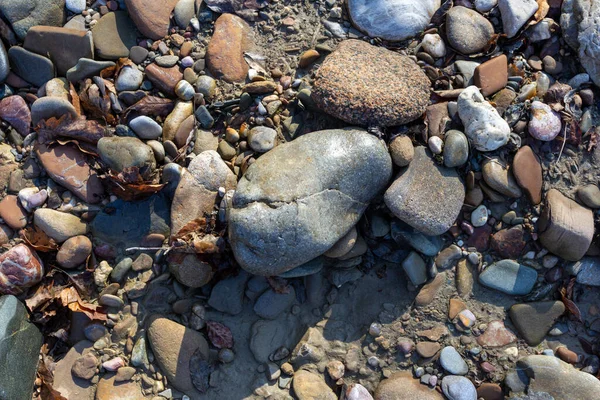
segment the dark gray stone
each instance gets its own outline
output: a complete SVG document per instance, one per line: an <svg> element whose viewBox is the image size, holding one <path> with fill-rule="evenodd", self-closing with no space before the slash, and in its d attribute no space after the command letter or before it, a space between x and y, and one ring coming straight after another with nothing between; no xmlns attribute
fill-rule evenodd
<svg viewBox="0 0 600 400"><path fill-rule="evenodd" d="M38 362L39 353L42 343L42 336L37 327L28 321L28 315L25 306L15 297L10 295L0 297L0 361L0 399L7 400L31 400Z"/></svg>
<svg viewBox="0 0 600 400"><path fill-rule="evenodd" d="M0 3L0 13L10 22L15 33L23 41L29 28L39 25L52 26L63 26L66 15L65 6L65 0L2 0Z"/></svg>
<svg viewBox="0 0 600 400"><path fill-rule="evenodd" d="M487 267L479 276L479 282L485 286L512 295L526 295L531 291L537 280L537 272L532 268L520 264L511 260L502 260Z"/></svg>
<svg viewBox="0 0 600 400"><path fill-rule="evenodd" d="M156 166L156 162L152 148L144 143L139 139L131 137L103 137L98 142L98 151L102 160L112 169L120 173L124 168L137 167L141 170L145 169L154 170Z"/></svg>
<svg viewBox="0 0 600 400"><path fill-rule="evenodd" d="M537 302L518 304L513 305L509 311L510 318L520 334L530 346L536 346L541 343L546 335L560 316L565 312L565 307L563 302L559 301L546 301L542 302Z"/></svg>
<svg viewBox="0 0 600 400"><path fill-rule="evenodd" d="M494 27L487 19L476 11L460 6L452 8L447 14L446 19L446 32L449 44L455 49L464 54L471 54L479 52L485 49L494 34Z"/></svg>
<svg viewBox="0 0 600 400"><path fill-rule="evenodd" d="M66 74L66 78L71 82L75 82L96 76L104 69L115 65L115 63L111 61L97 61L92 59L84 58L80 58L76 65L68 70Z"/></svg>
<svg viewBox="0 0 600 400"><path fill-rule="evenodd" d="M465 195L464 186L456 170L440 166L436 164L425 147L420 146L415 148L415 155L409 166L402 171L386 192L384 198L386 204L396 217L424 234L433 236L445 233L452 225L458 216L462 207Z"/></svg>
<svg viewBox="0 0 600 400"><path fill-rule="evenodd" d="M271 289L268 290L261 295L257 300L254 306L254 310L257 315L262 318L271 320L276 319L279 315L288 310L294 302L296 297L295 291L292 286L287 286L287 292L283 293L278 293Z"/></svg>
<svg viewBox="0 0 600 400"><path fill-rule="evenodd" d="M228 314L235 315L239 314L243 308L244 288L245 290L246 283L250 277L243 269L237 276L228 278L220 281L213 287L208 303L213 308L217 310Z"/></svg>
<svg viewBox="0 0 600 400"><path fill-rule="evenodd" d="M441 236L430 236L420 233L410 226L398 220L394 220L391 225L391 237L400 245L405 245L407 244L424 255L432 257L439 253L443 246L444 242Z"/></svg>
<svg viewBox="0 0 600 400"><path fill-rule="evenodd" d="M307 262L322 254L330 248L356 224L371 199L385 187L391 175L392 165L391 159L384 144L375 137L362 130L349 129L320 131L307 134L291 142L279 146L262 156L252 164L238 184L229 213L229 239L237 261L245 269L253 274L269 276L281 274Z"/></svg>
<svg viewBox="0 0 600 400"><path fill-rule="evenodd" d="M47 58L29 51L17 46L14 46L9 49L8 54L12 71L26 81L37 87L41 87L47 82L55 77L54 67L52 61Z"/></svg>
<svg viewBox="0 0 600 400"><path fill-rule="evenodd" d="M577 282L581 284L592 286L600 286L600 258L585 258L578 262L577 263Z"/></svg>
<svg viewBox="0 0 600 400"><path fill-rule="evenodd" d="M249 347L257 362L264 363L269 361L269 355L282 347L290 349L294 348L304 330L297 318L289 314L276 320L259 320L254 323L251 330L251 337Z"/></svg>

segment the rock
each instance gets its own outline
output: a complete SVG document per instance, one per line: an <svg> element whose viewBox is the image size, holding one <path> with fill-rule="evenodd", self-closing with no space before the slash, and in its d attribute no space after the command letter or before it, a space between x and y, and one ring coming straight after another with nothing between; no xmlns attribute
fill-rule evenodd
<svg viewBox="0 0 600 400"><path fill-rule="evenodd" d="M90 352L88 352L74 362L72 368L72 373L77 377L86 380L90 380L95 376L98 363L98 360L94 354Z"/></svg>
<svg viewBox="0 0 600 400"><path fill-rule="evenodd" d="M429 101L429 79L412 59L359 40L346 40L341 43L336 50L327 57L317 72L311 95L318 108L331 115L348 123L363 126L389 126L402 125L415 120L424 113Z"/></svg>
<svg viewBox="0 0 600 400"><path fill-rule="evenodd" d="M482 383L477 389L477 394L478 398L482 398L485 400L504 400L504 396L503 391L500 385L492 383Z"/></svg>
<svg viewBox="0 0 600 400"><path fill-rule="evenodd" d="M139 168L142 175L147 171L153 171L156 167L156 162L152 149L137 138L129 137L118 137L105 137L100 139L97 145L99 154L102 160L112 169L117 172L120 172L127 168L135 167Z"/></svg>
<svg viewBox="0 0 600 400"><path fill-rule="evenodd" d="M529 133L536 139L544 141L551 141L556 138L562 129L562 124L560 115L549 107L549 106L539 101L533 101L531 104L531 118L528 125Z"/></svg>
<svg viewBox="0 0 600 400"><path fill-rule="evenodd" d="M505 168L499 159L495 158L487 158L482 167L483 177L486 184L495 191L510 198L517 198L522 196L522 193L516 181L510 168Z"/></svg>
<svg viewBox="0 0 600 400"><path fill-rule="evenodd" d="M488 102L484 98L476 86L470 86L461 93L458 98L458 112L465 128L465 132L475 148L480 151L493 151L505 145L508 141L510 134L510 128L508 124Z"/></svg>
<svg viewBox="0 0 600 400"><path fill-rule="evenodd" d="M435 58L440 58L446 56L446 47L444 41L439 34L425 34L421 43L422 49L430 55Z"/></svg>
<svg viewBox="0 0 600 400"><path fill-rule="evenodd" d="M419 380L413 378L410 372L396 372L387 379L382 380L376 389L374 399L377 400L411 400L415 399L424 400L442 400L443 396L438 392L429 388L428 386L420 384Z"/></svg>
<svg viewBox="0 0 600 400"><path fill-rule="evenodd" d="M69 190L83 201L94 204L100 201L104 193L104 189L100 180L95 171L91 169L84 153L79 150L74 146L70 145L49 147L45 145L39 144L36 150L37 157L40 162L50 177L56 182Z"/></svg>
<svg viewBox="0 0 600 400"><path fill-rule="evenodd" d="M71 68L67 71L66 76L67 80L71 82L75 82L98 75L103 69L114 66L116 64L111 61L98 61L91 59L86 58L82 58L78 60L76 65Z"/></svg>
<svg viewBox="0 0 600 400"><path fill-rule="evenodd" d="M576 264L579 266L579 270L577 274L577 282L585 285L594 286L600 286L600 261L596 258L585 258Z"/></svg>
<svg viewBox="0 0 600 400"><path fill-rule="evenodd" d="M427 305L431 303L435 298L446 279L446 274L442 273L437 274L433 280L423 286L415 298L415 305L418 307L422 307Z"/></svg>
<svg viewBox="0 0 600 400"><path fill-rule="evenodd" d="M89 255L91 254L92 248L92 242L85 236L75 236L65 241L58 252L56 258L57 261L60 266L66 269L75 268L84 263Z"/></svg>
<svg viewBox="0 0 600 400"><path fill-rule="evenodd" d="M219 78L231 83L244 81L248 72L248 66L244 59L244 52L248 51L253 45L252 33L247 23L239 17L232 14L222 14L215 23L214 28L214 32L209 43L206 54L206 61L208 69L215 78Z"/></svg>
<svg viewBox="0 0 600 400"><path fill-rule="evenodd" d="M65 0L35 0L24 2L20 0L5 0L0 5L0 13L8 20L19 39L23 40L27 32L30 28L38 25L53 26L62 26L64 22L66 15L64 6Z"/></svg>
<svg viewBox="0 0 600 400"><path fill-rule="evenodd" d="M179 0L176 5L174 9L174 17L176 22L179 27L185 29L190 23L191 19L196 16L196 3L201 4L201 2L197 0Z"/></svg>
<svg viewBox="0 0 600 400"><path fill-rule="evenodd" d="M68 70L76 65L80 58L84 58L93 59L93 50L92 37L86 32L59 27L45 26L34 26L28 30L23 46L26 49L33 52L50 58L56 67L59 76L65 76Z"/></svg>
<svg viewBox="0 0 600 400"><path fill-rule="evenodd" d="M512 166L512 171L516 180L519 185L525 192L531 201L535 206L541 202L542 194L542 186L543 180L541 163L539 159L529 146L522 146L517 152L514 158Z"/></svg>
<svg viewBox="0 0 600 400"><path fill-rule="evenodd" d="M46 208L39 208L34 213L34 225L42 230L50 237L60 243L64 242L68 239L72 237L85 234L87 230L87 226L86 223L76 216L71 214Z"/></svg>
<svg viewBox="0 0 600 400"><path fill-rule="evenodd" d="M205 99L210 100L214 97L216 90L216 83L215 79L207 75L202 75L197 78L195 84L197 92L203 95Z"/></svg>
<svg viewBox="0 0 600 400"><path fill-rule="evenodd" d="M129 58L136 64L141 64L148 57L149 51L149 50L143 47L139 46L133 46L129 51Z"/></svg>
<svg viewBox="0 0 600 400"><path fill-rule="evenodd" d="M423 233L429 235L439 235L446 232L452 225L458 216L463 203L465 192L464 186L455 170L442 167L435 163L424 147L416 147L415 152L415 157L408 167L400 174L386 192L384 198L386 204L396 217ZM431 201L433 198L444 199L443 203Z"/></svg>
<svg viewBox="0 0 600 400"><path fill-rule="evenodd" d="M269 94L275 91L277 87L276 83L272 81L255 81L257 82L252 82L245 85L243 90L247 93L260 95L261 94Z"/></svg>
<svg viewBox="0 0 600 400"><path fill-rule="evenodd" d="M426 265L422 258L417 253L413 251L409 255L402 263L402 266L405 272L414 286L419 286L427 281L427 274Z"/></svg>
<svg viewBox="0 0 600 400"><path fill-rule="evenodd" d="M410 163L414 157L414 147L412 141L409 137L404 135L400 135L393 139L391 143L389 144L390 152L394 164L400 167L404 167L410 164Z"/></svg>
<svg viewBox="0 0 600 400"><path fill-rule="evenodd" d="M269 361L269 356L281 347L292 348L298 343L300 328L297 318L288 313L276 320L258 320L252 325L250 342L249 346L252 353L257 362L261 363L265 363Z"/></svg>
<svg viewBox="0 0 600 400"><path fill-rule="evenodd" d="M462 132L455 130L451 130L446 133L443 154L444 165L449 168L460 167L464 165L467 162L469 153L469 146L467 138Z"/></svg>
<svg viewBox="0 0 600 400"><path fill-rule="evenodd" d="M0 384L0 392L4 398L14 400L30 400L32 396L38 363L39 352L42 344L42 336L37 327L29 322L26 308L17 298L11 295L0 297L0 325L3 329L0 333L0 357L3 361L0 365L0 373L2 377Z"/></svg>
<svg viewBox="0 0 600 400"><path fill-rule="evenodd" d="M209 361L209 349L208 344L203 335L198 332L165 318L157 316L152 316L149 321L147 331L148 338L156 359L161 369L161 371L170 383L177 389L192 397L199 395L192 382L192 378L190 375L190 368L195 367L189 363L195 354L199 355L202 360Z"/></svg>
<svg viewBox="0 0 600 400"><path fill-rule="evenodd" d="M277 318L279 315L288 310L295 301L296 297L295 291L292 286L288 286L287 292L283 293L278 293L271 289L268 290L261 295L257 300L254 306L254 311L260 318L272 320Z"/></svg>
<svg viewBox="0 0 600 400"><path fill-rule="evenodd" d="M391 227L391 236L399 245L404 246L406 242L413 248L426 256L432 257L436 255L441 249L443 245L443 239L439 236L428 236L414 230L412 227L397 220L393 220Z"/></svg>
<svg viewBox="0 0 600 400"><path fill-rule="evenodd" d="M477 394L476 389L472 382L468 379L464 377L460 376L448 375L443 378L441 384L442 390L445 396L450 400L477 400Z"/></svg>
<svg viewBox="0 0 600 400"><path fill-rule="evenodd" d="M168 0L164 1L154 0L149 1L141 0L128 0L126 4L128 13L140 32L146 37L155 40L161 39L167 35L170 22L170 16L176 5L178 0Z"/></svg>
<svg viewBox="0 0 600 400"><path fill-rule="evenodd" d="M550 251L558 256L570 261L576 261L582 258L589 248L594 234L594 224L592 211L581 206L572 200L567 198L555 189L550 189L546 196L546 202L539 220L538 221L539 242Z"/></svg>
<svg viewBox="0 0 600 400"><path fill-rule="evenodd" d="M175 90L176 85L184 78L178 66L176 66L169 68L163 68L154 63L148 65L145 70L146 76L153 84L156 88L169 97L176 97Z"/></svg>
<svg viewBox="0 0 600 400"><path fill-rule="evenodd" d="M469 369L467 364L453 346L448 346L443 348L440 354L440 362L445 371L453 375L466 375Z"/></svg>
<svg viewBox="0 0 600 400"><path fill-rule="evenodd" d="M306 68L310 66L315 61L320 58L320 53L313 49L311 49L306 51L301 55L299 59L298 66L300 68Z"/></svg>
<svg viewBox="0 0 600 400"><path fill-rule="evenodd" d="M30 133L31 119L31 113L24 99L21 96L16 95L3 98L0 102L0 119L1 119L9 123L21 136L25 137Z"/></svg>
<svg viewBox="0 0 600 400"><path fill-rule="evenodd" d="M292 386L295 394L299 400L337 400L337 397L321 377L313 373L306 370L300 370L295 373L293 377Z"/></svg>
<svg viewBox="0 0 600 400"><path fill-rule="evenodd" d="M516 304L511 307L508 313L513 323L521 335L530 346L536 346L541 343L556 321L565 311L564 303L560 301L545 301L530 303Z"/></svg>
<svg viewBox="0 0 600 400"><path fill-rule="evenodd" d="M3 43L0 43L0 83L3 83L6 79L10 71L10 67L9 63L8 56L6 49Z"/></svg>
<svg viewBox="0 0 600 400"><path fill-rule="evenodd" d="M170 272L178 281L180 283L192 288L198 288L203 286L210 282L214 274L212 266L208 263L200 259L194 254L173 254L168 259Z"/></svg>
<svg viewBox="0 0 600 400"><path fill-rule="evenodd" d="M581 187L577 190L578 197L584 205L590 208L595 209L600 208L600 189L595 185L588 185ZM0 105L1 108L1 102Z"/></svg>
<svg viewBox="0 0 600 400"><path fill-rule="evenodd" d="M34 251L22 244L18 244L6 252L0 255L0 294L7 294L18 295L40 282L44 275L44 268L42 262Z"/></svg>
<svg viewBox="0 0 600 400"><path fill-rule="evenodd" d="M468 55L483 51L488 45L491 40L494 33L493 25L484 17L474 10L461 6L457 6L450 9L446 16L446 33L449 44L460 53Z"/></svg>
<svg viewBox="0 0 600 400"><path fill-rule="evenodd" d="M242 312L243 307L244 291L247 282L250 277L243 269L237 276L227 278L218 282L212 289L208 303L211 307L219 311L232 315L236 315Z"/></svg>
<svg viewBox="0 0 600 400"><path fill-rule="evenodd" d="M441 0L427 0L416 3L409 0L377 0L373 1L365 0L349 0L348 5L348 9L353 24L360 30L372 37L380 37L385 40L394 41L402 41L416 36L428 26L433 15L441 5Z"/></svg>
<svg viewBox="0 0 600 400"><path fill-rule="evenodd" d="M178 101L175 105L174 109L167 117L164 122L162 130L163 134L163 142L168 140L172 141L175 140L177 132L183 123L193 114L194 108L193 103L189 102Z"/></svg>
<svg viewBox="0 0 600 400"><path fill-rule="evenodd" d="M139 138L146 140L157 139L162 135L162 127L158 123L148 116L142 115L131 120L129 123L130 128L134 131Z"/></svg>
<svg viewBox="0 0 600 400"><path fill-rule="evenodd" d="M67 113L74 119L78 118L77 112L71 103L63 98L57 97L43 97L38 99L31 105L31 117L34 128L40 121L48 119L52 117L59 118Z"/></svg>
<svg viewBox="0 0 600 400"><path fill-rule="evenodd" d="M533 269L511 260L501 260L487 267L479 276L479 282L485 286L512 295L526 295L531 291L537 279L537 272Z"/></svg>
<svg viewBox="0 0 600 400"><path fill-rule="evenodd" d="M461 260L457 263L456 272L456 286L458 294L463 298L467 298L471 295L473 287L475 280L476 271L474 266L467 262L467 260Z"/></svg>
<svg viewBox="0 0 600 400"><path fill-rule="evenodd" d="M441 251L437 256L435 260L435 264L438 269L445 270L451 268L456 262L462 258L462 252L461 248L456 245L450 245L450 246Z"/></svg>
<svg viewBox="0 0 600 400"><path fill-rule="evenodd" d="M498 5L501 15L505 34L510 38L514 37L525 24L535 13L538 9L538 3L534 0L499 0Z"/></svg>
<svg viewBox="0 0 600 400"><path fill-rule="evenodd" d="M164 194L156 194L142 201L130 202L119 200L109 203L107 211L100 212L90 225L90 230L96 240L100 240L110 244L115 247L120 248L139 246L145 238L152 234L160 234L164 237L168 237L170 232L169 202Z"/></svg>
<svg viewBox="0 0 600 400"><path fill-rule="evenodd" d="M491 248L496 251L500 257L511 259L516 259L520 257L525 247L526 243L524 239L524 231L522 226L520 225L507 229L502 229L491 236Z"/></svg>
<svg viewBox="0 0 600 400"><path fill-rule="evenodd" d="M277 136L277 131L271 128L262 126L258 126L251 129L248 135L248 143L252 150L256 151L260 153L264 153L274 148L276 142Z"/></svg>
<svg viewBox="0 0 600 400"><path fill-rule="evenodd" d="M93 343L86 340L82 340L69 349L65 357L58 361L54 373L54 380L53 388L64 397L69 399L94 400L96 389L95 385L88 380L80 378L72 373L73 366L78 359L89 353L92 349Z"/></svg>
<svg viewBox="0 0 600 400"><path fill-rule="evenodd" d="M121 69L119 74L115 82L115 89L120 92L123 91L134 91L138 89L141 85L143 81L143 74L138 68L134 66L126 65Z"/></svg>
<svg viewBox="0 0 600 400"><path fill-rule="evenodd" d="M92 29L92 33L94 38L94 44L97 56L110 60L116 60L119 58L129 56L129 51L137 42L137 35L134 24L129 17L128 13L124 11L108 12L96 23Z"/></svg>
<svg viewBox="0 0 600 400"><path fill-rule="evenodd" d="M309 133L291 142L279 146L265 154L250 166L238 184L238 188L233 197L233 207L229 212L229 239L237 261L245 270L258 275L278 275L315 258L329 249L356 224L369 202L387 183L391 174L391 160L386 148L379 140L363 131L355 129L342 129ZM300 176L296 167L300 164L306 164ZM374 177L366 181L359 178L366 175ZM332 181L336 181L336 189L330 189ZM328 156L334 154L334 159Z"/></svg>
<svg viewBox="0 0 600 400"><path fill-rule="evenodd" d="M501 55L485 62L475 68L474 75L474 84L481 89L482 95L486 97L497 92L506 87L508 80L508 60L506 55Z"/></svg>
<svg viewBox="0 0 600 400"><path fill-rule="evenodd" d="M66 4L65 5L67 9L73 13L78 14L82 13L86 8L86 1L84 0L66 0Z"/></svg>
<svg viewBox="0 0 600 400"><path fill-rule="evenodd" d="M142 389L139 382L130 382L118 383L114 374L107 374L98 382L96 396L96 400L146 400L147 398L143 393Z"/></svg>
<svg viewBox="0 0 600 400"><path fill-rule="evenodd" d="M471 223L475 228L484 226L487 223L489 215L488 214L488 210L486 206L485 205L481 205L476 208L476 209L472 211L470 219Z"/></svg>
<svg viewBox="0 0 600 400"><path fill-rule="evenodd" d="M593 375L581 371L553 356L539 355L530 355L517 361L516 367L517 371L521 371L518 375L517 384L522 387L524 393L546 393L556 399L591 399L595 397L600 389L600 383ZM515 387L510 389L514 392L522 392ZM508 385L509 381L507 378L506 382Z"/></svg>
<svg viewBox="0 0 600 400"><path fill-rule="evenodd" d="M184 80L181 80L176 86L174 91L178 98L184 101L188 101L192 100L195 94L195 91L192 85L188 82Z"/></svg>
<svg viewBox="0 0 600 400"><path fill-rule="evenodd" d="M171 207L171 216L172 230L175 234L189 222L210 214L213 210L218 198L219 187L223 187L227 190L236 190L236 177L230 169L215 151L210 150L202 153L194 158L182 176L174 195Z"/></svg>
<svg viewBox="0 0 600 400"><path fill-rule="evenodd" d="M561 18L561 25L565 41L574 49L578 52L579 60L593 81L598 85L600 82L600 69L597 59L597 55L600 50L596 42L596 38L600 29L599 25L595 22L600 11L599 3L594 1L568 0L563 2Z"/></svg>
<svg viewBox="0 0 600 400"><path fill-rule="evenodd" d="M18 230L24 228L27 224L27 212L21 205L17 197L13 195L6 195L0 202L0 216L4 221L7 225L13 229Z"/></svg>
<svg viewBox="0 0 600 400"><path fill-rule="evenodd" d="M24 80L37 87L41 87L48 81L55 77L54 66L52 62L47 58L39 55L17 46L14 46L9 49L8 54L12 71Z"/></svg>
<svg viewBox="0 0 600 400"><path fill-rule="evenodd" d="M344 258L355 246L357 242L358 238L358 232L355 226L348 233L336 242L328 251L324 253L324 256L331 258Z"/></svg>
<svg viewBox="0 0 600 400"><path fill-rule="evenodd" d="M116 375L115 376L115 382L121 382L131 380L131 378L135 375L136 371L136 369L132 367L123 367L119 368Z"/></svg>

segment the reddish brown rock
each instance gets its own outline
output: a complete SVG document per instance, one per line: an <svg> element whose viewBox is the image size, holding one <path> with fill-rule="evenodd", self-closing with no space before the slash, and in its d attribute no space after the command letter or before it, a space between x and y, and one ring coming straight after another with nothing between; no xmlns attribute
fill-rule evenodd
<svg viewBox="0 0 600 400"><path fill-rule="evenodd" d="M177 83L183 79L183 74L178 66L176 66L169 68L163 68L154 63L148 65L145 70L147 78L152 82L154 86L166 95L172 97L176 97L175 90Z"/></svg>
<svg viewBox="0 0 600 400"><path fill-rule="evenodd" d="M312 64L314 62L320 57L320 53L313 49L311 49L306 51L300 56L298 64L299 68L306 68Z"/></svg>
<svg viewBox="0 0 600 400"><path fill-rule="evenodd" d="M14 96L10 96L5 98L0 101L0 119L1 119L9 123L20 135L24 137L28 135L30 131L31 119L31 113L25 101L22 97L16 95Z"/></svg>
<svg viewBox="0 0 600 400"><path fill-rule="evenodd" d="M85 154L75 147L70 145L49 147L45 145L39 145L36 152L39 160L51 178L61 185L68 189L79 198L88 203L98 203L104 193L104 189L100 180L95 171L92 170L87 162Z"/></svg>
<svg viewBox="0 0 600 400"><path fill-rule="evenodd" d="M50 58L56 67L59 76L65 76L67 71L76 65L80 58L84 58L93 59L93 46L91 36L85 31L76 30L59 27L45 26L35 26L29 29L23 45L25 49Z"/></svg>
<svg viewBox="0 0 600 400"><path fill-rule="evenodd" d="M206 56L207 67L215 78L219 78L229 82L240 82L244 81L248 72L248 66L243 57L245 51L252 47L251 30L245 21L238 17L232 14L222 14L217 20L214 27L214 32L207 49Z"/></svg>
<svg viewBox="0 0 600 400"><path fill-rule="evenodd" d="M387 379L381 381L376 390L374 398L376 400L410 400L414 399L423 400L441 400L445 397L435 390L431 389L426 385L421 384L419 380L414 378L410 372L403 371L394 374Z"/></svg>
<svg viewBox="0 0 600 400"><path fill-rule="evenodd" d="M483 334L477 338L477 342L482 346L487 347L502 347L514 342L518 339L511 331L506 328L503 321L493 321L488 324L487 328Z"/></svg>
<svg viewBox="0 0 600 400"><path fill-rule="evenodd" d="M248 84L244 86L244 91L250 94L269 94L275 91L277 87L276 83L272 81L259 81L253 82Z"/></svg>
<svg viewBox="0 0 600 400"><path fill-rule="evenodd" d="M415 299L415 303L417 307L426 306L432 302L445 281L446 277L445 273L438 273L432 281L424 285L419 292Z"/></svg>
<svg viewBox="0 0 600 400"><path fill-rule="evenodd" d="M161 39L168 34L171 13L179 0L126 0L125 2L130 16L141 33L148 38L156 40Z"/></svg>
<svg viewBox="0 0 600 400"><path fill-rule="evenodd" d="M450 320L454 320L458 314L462 311L467 309L467 305L460 299L456 298L452 298L449 302L449 307L448 316Z"/></svg>
<svg viewBox="0 0 600 400"><path fill-rule="evenodd" d="M147 398L143 393L139 382L132 381L124 382L115 382L116 375L112 375L107 374L100 379L97 386L96 396L95 398L99 400L143 400Z"/></svg>
<svg viewBox="0 0 600 400"><path fill-rule="evenodd" d="M480 88L483 95L487 97L497 92L505 87L508 81L508 60L506 55L501 55L481 64L475 69L474 76L474 82L476 86Z"/></svg>
<svg viewBox="0 0 600 400"><path fill-rule="evenodd" d="M519 149L514 158L513 163L513 174L518 184L526 193L532 203L536 205L540 203L542 198L542 186L543 180L542 171L542 167L539 159L529 146L524 146Z"/></svg>
<svg viewBox="0 0 600 400"><path fill-rule="evenodd" d="M555 354L562 360L570 364L575 364L580 361L579 360L579 355L573 351L564 346L559 346L556 350Z"/></svg>
<svg viewBox="0 0 600 400"><path fill-rule="evenodd" d="M436 342L420 342L416 344L416 350L419 355L424 358L430 358L434 356L438 353L441 348L440 344Z"/></svg>
<svg viewBox="0 0 600 400"><path fill-rule="evenodd" d="M7 195L0 203L0 216L5 222L9 226L13 229L17 230L25 227L27 223L27 214L26 210L22 207L19 201L17 196L11 195Z"/></svg>
<svg viewBox="0 0 600 400"><path fill-rule="evenodd" d="M24 292L28 288L38 283L42 278L44 274L44 270L43 265L37 254L24 244L19 244L14 247L0 256L0 295L9 294L18 295Z"/></svg>
<svg viewBox="0 0 600 400"><path fill-rule="evenodd" d="M195 115L191 115L185 119L178 127L174 137L174 141L178 148L184 147L188 138L190 134L193 130L195 126Z"/></svg>
<svg viewBox="0 0 600 400"><path fill-rule="evenodd" d="M74 268L84 263L89 255L91 254L92 248L92 244L89 238L83 235L79 235L66 240L62 245L56 256L56 259L60 266L67 269Z"/></svg>
<svg viewBox="0 0 600 400"><path fill-rule="evenodd" d="M526 244L523 238L524 234L523 228L521 226L518 226L507 229L503 229L491 236L491 246L501 257L505 258L516 259L521 255Z"/></svg>
<svg viewBox="0 0 600 400"><path fill-rule="evenodd" d="M467 245L470 247L474 247L480 252L485 251L489 248L489 243L492 231L492 227L488 225L483 225L485 226L479 227L474 229L474 233L468 238Z"/></svg>
<svg viewBox="0 0 600 400"><path fill-rule="evenodd" d="M477 394L478 398L482 398L485 400L503 400L504 396L503 392L501 388L498 384L488 383L484 383L477 388Z"/></svg>
<svg viewBox="0 0 600 400"><path fill-rule="evenodd" d="M545 206L538 222L539 240L543 246L553 253L569 261L576 261L582 258L590 247L594 233L594 221L592 211L582 206L561 194L558 190L552 189L547 193Z"/></svg>

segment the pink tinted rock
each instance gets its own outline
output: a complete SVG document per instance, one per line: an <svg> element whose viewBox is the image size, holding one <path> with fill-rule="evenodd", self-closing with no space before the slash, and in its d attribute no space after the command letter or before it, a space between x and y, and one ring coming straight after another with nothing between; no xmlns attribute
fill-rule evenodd
<svg viewBox="0 0 600 400"><path fill-rule="evenodd" d="M24 244L19 244L8 251L0 255L0 294L9 294L18 295L24 292L28 288L40 282L44 274L44 270L43 265L37 254Z"/></svg>
<svg viewBox="0 0 600 400"><path fill-rule="evenodd" d="M477 342L482 346L487 347L502 347L514 342L517 340L517 337L509 330L505 327L504 322L499 320L497 321L493 321L488 324L487 328L483 334L477 338Z"/></svg>
<svg viewBox="0 0 600 400"><path fill-rule="evenodd" d="M21 96L12 96L6 97L0 101L0 119L1 119L9 123L20 135L24 137L28 135L30 131L31 121L31 113L25 101Z"/></svg>

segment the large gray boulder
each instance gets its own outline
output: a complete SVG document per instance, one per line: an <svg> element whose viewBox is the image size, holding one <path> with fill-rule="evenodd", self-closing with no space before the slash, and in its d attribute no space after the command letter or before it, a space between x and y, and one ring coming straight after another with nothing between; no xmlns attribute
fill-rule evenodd
<svg viewBox="0 0 600 400"><path fill-rule="evenodd" d="M513 394L524 394L533 392L541 394L546 393L556 400L585 400L598 398L600 391L600 382L594 375L580 371L556 357L543 355L532 355L520 359L517 363L516 368L507 375L505 382Z"/></svg>
<svg viewBox="0 0 600 400"><path fill-rule="evenodd" d="M579 59L581 63L596 85L600 85L600 22L600 0L565 0L562 5L561 26L565 41L574 49L578 51Z"/></svg>
<svg viewBox="0 0 600 400"><path fill-rule="evenodd" d="M465 188L455 169L441 166L434 161L425 147L415 147L415 155L409 166L402 171L386 192L384 198L386 204L395 216L424 234L434 236L445 233L452 225L458 216L462 207L465 195Z"/></svg>
<svg viewBox="0 0 600 400"><path fill-rule="evenodd" d="M352 21L357 28L372 37L380 37L386 40L395 41L405 40L414 37L426 28L430 22L431 18L435 12L441 5L441 0L422 0L418 1L410 0L348 0L348 8Z"/></svg>
<svg viewBox="0 0 600 400"><path fill-rule="evenodd" d="M363 130L352 128L313 132L275 148L258 159L247 171L238 184L229 213L229 238L236 259L243 268L254 274L268 276L281 274L322 254L330 248L356 224L372 198L385 188L392 174L392 161L384 143Z"/></svg>
<svg viewBox="0 0 600 400"><path fill-rule="evenodd" d="M0 361L0 399L21 400L31 400L37 368L40 348L42 344L42 336L37 327L29 322L26 308L17 298L11 295L0 297Z"/></svg>
<svg viewBox="0 0 600 400"><path fill-rule="evenodd" d="M66 17L65 4L65 0L2 0L0 3L0 14L4 16L10 23L17 36L23 41L29 28L39 25L52 26L62 26Z"/></svg>

